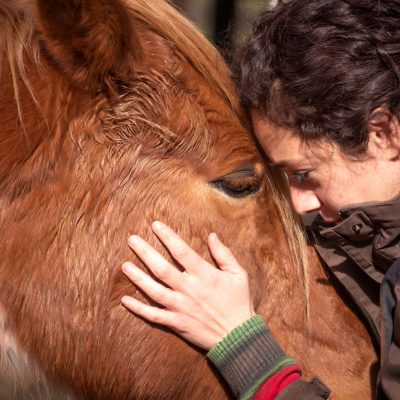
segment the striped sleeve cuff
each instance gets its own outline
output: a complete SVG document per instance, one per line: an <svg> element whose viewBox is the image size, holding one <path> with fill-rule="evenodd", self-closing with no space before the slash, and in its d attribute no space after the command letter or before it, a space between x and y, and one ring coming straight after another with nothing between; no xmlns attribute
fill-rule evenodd
<svg viewBox="0 0 400 400"><path fill-rule="evenodd" d="M285 367L292 365L296 365L296 361L285 354L283 350L274 338L261 317L259 316L254 316L244 322L230 332L208 352L207 356L218 369L230 387L236 398L244 400L251 399L263 383L270 377Z"/></svg>

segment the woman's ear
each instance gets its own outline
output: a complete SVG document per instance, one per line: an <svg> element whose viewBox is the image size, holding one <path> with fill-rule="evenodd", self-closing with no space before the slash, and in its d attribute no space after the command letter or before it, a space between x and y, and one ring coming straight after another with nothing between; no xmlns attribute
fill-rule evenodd
<svg viewBox="0 0 400 400"><path fill-rule="evenodd" d="M386 108L380 107L372 113L369 123L369 142L368 146L370 154L388 159L400 159L400 126L399 119Z"/></svg>
<svg viewBox="0 0 400 400"><path fill-rule="evenodd" d="M112 91L115 87L114 81L128 79L134 72L134 64L140 61L142 54L139 38L133 26L128 11L120 0L37 0L39 27L45 51L55 67L70 78L72 83L86 90L95 91L107 89Z"/></svg>

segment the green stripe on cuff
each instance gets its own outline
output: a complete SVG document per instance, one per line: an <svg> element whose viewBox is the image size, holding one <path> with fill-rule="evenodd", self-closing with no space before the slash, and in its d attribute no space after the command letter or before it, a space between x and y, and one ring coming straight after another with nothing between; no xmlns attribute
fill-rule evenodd
<svg viewBox="0 0 400 400"><path fill-rule="evenodd" d="M231 331L219 342L208 352L207 356L218 368L218 365L224 363L224 362L230 351L232 351L243 343L252 338L255 334L264 330L266 326L264 321L260 316L256 315L243 322L242 324L235 328Z"/></svg>
<svg viewBox="0 0 400 400"><path fill-rule="evenodd" d="M214 364L218 369L232 390L236 398L243 399L250 399L262 384L266 380L280 370L290 365L296 365L295 360L287 356L273 336L260 316L254 316L241 324L230 332L208 352L207 356Z"/></svg>

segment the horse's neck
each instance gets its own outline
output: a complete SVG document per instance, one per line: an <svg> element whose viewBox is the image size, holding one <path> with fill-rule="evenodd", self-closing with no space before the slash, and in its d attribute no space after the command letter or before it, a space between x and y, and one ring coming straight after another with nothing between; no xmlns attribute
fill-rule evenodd
<svg viewBox="0 0 400 400"><path fill-rule="evenodd" d="M316 374L330 387L336 389L330 397L334 400L346 400L352 398L371 398L371 385L375 381L371 374L371 369L376 361L376 356L366 329L335 291L313 249L310 249L310 262L308 271L309 291L308 318L305 318L303 297L301 285L294 284L293 271L285 279L281 276L281 286L287 288L283 298L290 298L292 301L280 302L280 307L273 312L269 321L271 329L288 353L301 363L305 378L309 379ZM337 382L341 382L341 387L337 388ZM287 280L292 281L288 285ZM290 273L290 269L285 272Z"/></svg>

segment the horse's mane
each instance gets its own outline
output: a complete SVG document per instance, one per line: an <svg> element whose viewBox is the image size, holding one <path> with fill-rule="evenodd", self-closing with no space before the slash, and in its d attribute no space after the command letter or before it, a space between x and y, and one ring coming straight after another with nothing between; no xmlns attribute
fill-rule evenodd
<svg viewBox="0 0 400 400"><path fill-rule="evenodd" d="M132 12L137 20L145 24L174 45L179 52L220 94L227 102L243 124L248 125L244 112L238 101L238 97L230 77L230 72L215 48L198 30L195 26L179 13L172 5L162 0L125 0L125 4ZM36 17L34 2L25 0L0 0L0 73L8 63L12 77L15 99L20 122L23 127L23 119L20 95L20 85L24 85L37 105L34 92L26 72L24 60L28 56L40 68L40 44L34 29ZM295 216L289 198L286 179L283 174L278 171L268 169L268 176L272 193L282 221L293 260L297 268L300 280L303 283L306 295L306 304L308 304L308 249L300 219Z"/></svg>
<svg viewBox="0 0 400 400"><path fill-rule="evenodd" d="M24 57L27 54L34 59L36 65L40 65L39 50L39 44L33 40L34 26L34 18L33 7L29 10L22 12L22 5L18 0L14 2L7 0L0 0L0 74L4 73L5 64L8 63L11 74L15 100L18 111L19 121L24 128L20 97L20 89L19 80L26 87L35 103L37 104L35 95L26 73ZM25 51L29 45L30 52Z"/></svg>

